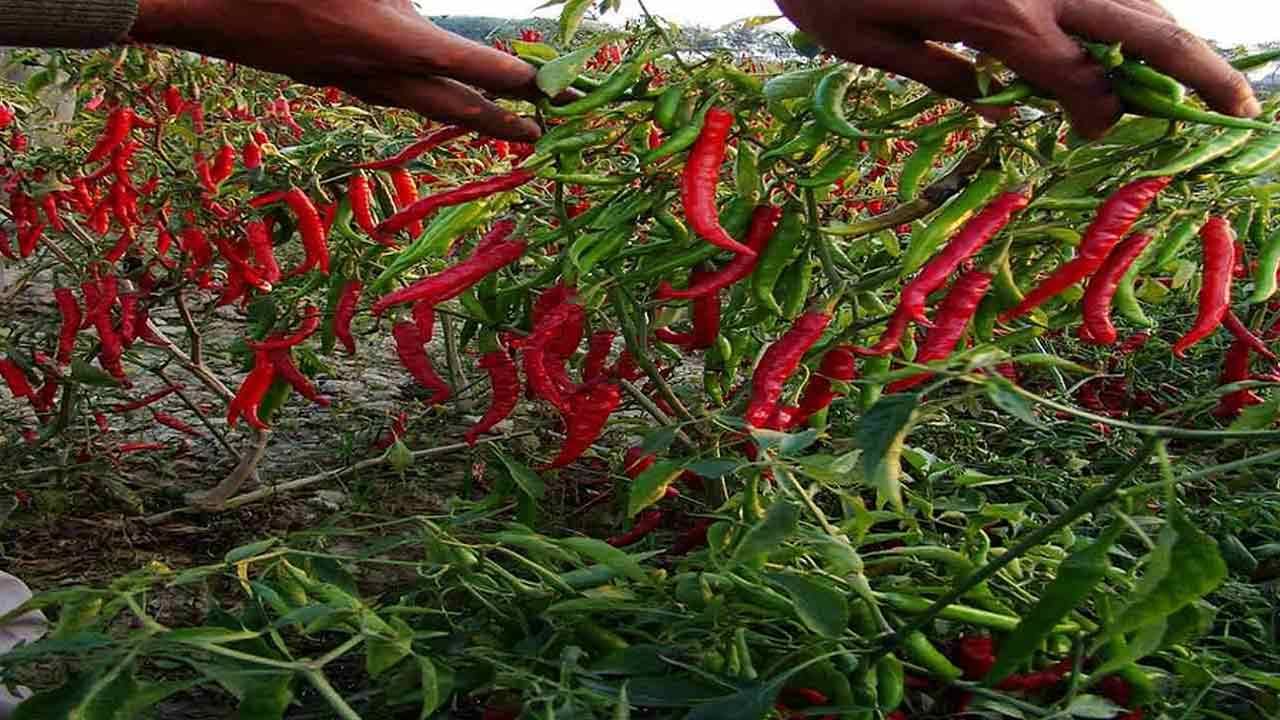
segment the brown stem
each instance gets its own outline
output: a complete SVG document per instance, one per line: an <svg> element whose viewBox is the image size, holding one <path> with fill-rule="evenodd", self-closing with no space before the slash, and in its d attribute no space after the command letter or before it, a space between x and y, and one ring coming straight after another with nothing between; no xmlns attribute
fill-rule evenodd
<svg viewBox="0 0 1280 720"><path fill-rule="evenodd" d="M222 431L210 422L205 415L183 390L176 390L175 394L199 420L202 425L211 433L233 461L239 463L242 459L240 455L231 445ZM158 368L152 371L169 386L175 385L162 369Z"/></svg>
<svg viewBox="0 0 1280 720"><path fill-rule="evenodd" d="M191 340L191 348L190 359L196 365L203 366L203 341L202 336L196 327L194 319L186 303L182 293L179 289L174 295L176 308Z"/></svg>

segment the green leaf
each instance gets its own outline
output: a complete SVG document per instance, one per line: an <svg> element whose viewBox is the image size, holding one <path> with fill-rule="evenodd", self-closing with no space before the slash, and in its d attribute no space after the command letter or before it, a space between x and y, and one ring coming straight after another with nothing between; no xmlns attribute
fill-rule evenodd
<svg viewBox="0 0 1280 720"><path fill-rule="evenodd" d="M119 383L114 377L94 367L79 359L73 359L71 369L71 379L77 383L97 387L118 387Z"/></svg>
<svg viewBox="0 0 1280 720"><path fill-rule="evenodd" d="M560 40L562 44L567 45L571 43L579 28L582 20L594 0L566 0L559 20Z"/></svg>
<svg viewBox="0 0 1280 720"><path fill-rule="evenodd" d="M521 59L530 60L539 60L545 62L550 62L555 60L560 55L552 46L539 42L530 42L518 40L510 40L512 48Z"/></svg>
<svg viewBox="0 0 1280 720"><path fill-rule="evenodd" d="M770 506L764 518L747 531L735 551L733 558L736 562L748 561L769 553L778 547L798 529L801 511L799 506L785 499L779 499Z"/></svg>
<svg viewBox="0 0 1280 720"><path fill-rule="evenodd" d="M559 544L595 562L612 568L636 582L648 582L649 578L640 564L624 551L609 545L603 541L592 538L580 537L560 539Z"/></svg>
<svg viewBox="0 0 1280 720"><path fill-rule="evenodd" d="M1098 584L1104 579L1109 568L1108 552L1123 530L1123 526L1116 524L1096 541L1078 548L1060 564L1058 574L1045 590L1040 599L1023 617L1012 634L1001 643L999 656L984 681L988 686L996 685L1033 656L1045 638L1053 632L1055 627L1088 598Z"/></svg>
<svg viewBox="0 0 1280 720"><path fill-rule="evenodd" d="M627 517L634 517L640 512L660 501L665 495L668 488L684 471L680 463L669 461L656 463L638 476L632 484L629 496L627 511Z"/></svg>
<svg viewBox="0 0 1280 720"><path fill-rule="evenodd" d="M1124 650L1108 657L1106 662L1094 669L1090 675L1090 679L1101 679L1155 652L1159 649L1166 634L1168 625L1164 618L1160 618L1139 630L1124 646Z"/></svg>
<svg viewBox="0 0 1280 720"><path fill-rule="evenodd" d="M1174 508L1145 569L1143 577L1133 593L1133 599L1107 631L1111 634L1127 633L1167 617L1216 589L1227 577L1228 571L1217 545L1211 538L1194 526L1180 509Z"/></svg>
<svg viewBox="0 0 1280 720"><path fill-rule="evenodd" d="M440 708L445 699L441 686L441 678L434 664L429 658L418 656L421 680L422 705L419 716L421 720L426 720Z"/></svg>
<svg viewBox="0 0 1280 720"><path fill-rule="evenodd" d="M677 430L673 427L662 427L646 434L642 440L639 447L641 452L645 454L655 454L666 450L670 448L675 439Z"/></svg>
<svg viewBox="0 0 1280 720"><path fill-rule="evenodd" d="M1094 374L1095 370L1055 355L1040 353L1031 353L1015 356L1009 361L1015 364L1033 367L1042 367L1062 370L1082 374Z"/></svg>
<svg viewBox="0 0 1280 720"><path fill-rule="evenodd" d="M541 499L545 492L545 486L540 477L524 464L510 457L495 445L492 447L495 454L505 467L510 477L520 488L525 495L535 500Z"/></svg>
<svg viewBox="0 0 1280 720"><path fill-rule="evenodd" d="M1251 431L1262 430L1272 427L1280 417L1280 391L1272 391L1263 403L1245 408L1240 416L1230 426L1229 431Z"/></svg>
<svg viewBox="0 0 1280 720"><path fill-rule="evenodd" d="M811 577L797 574L769 574L767 578L787 591L796 607L798 617L807 628L820 635L830 638L839 638L848 626L850 619L850 608L845 595L828 584Z"/></svg>
<svg viewBox="0 0 1280 720"><path fill-rule="evenodd" d="M390 622L396 637L385 637L370 635L366 642L366 671L370 677L376 677L397 664L412 652L413 629L398 618L393 618Z"/></svg>
<svg viewBox="0 0 1280 720"><path fill-rule="evenodd" d="M893 394L882 398L865 414L856 431L856 439L863 452L862 459L865 480L877 493L877 507L884 507L887 503L900 512L903 508L901 492L901 456L906 437L910 431L918 401L917 394Z"/></svg>
<svg viewBox="0 0 1280 720"><path fill-rule="evenodd" d="M1106 720L1117 717L1125 713L1125 709L1118 706L1106 699L1095 695L1081 695L1074 699L1066 711L1070 716L1092 720Z"/></svg>
<svg viewBox="0 0 1280 720"><path fill-rule="evenodd" d="M279 543L279 539L274 538L264 540L244 545L233 549L226 553L224 560L228 563L236 563L261 554L272 547Z"/></svg>
<svg viewBox="0 0 1280 720"><path fill-rule="evenodd" d="M697 706L686 716L685 720L760 720L768 715L773 709L782 686L776 682L751 686L737 693L717 699Z"/></svg>
<svg viewBox="0 0 1280 720"><path fill-rule="evenodd" d="M281 672L255 673L254 678L246 685L238 708L240 720L281 720L293 699L291 687L294 677L293 673Z"/></svg>
<svg viewBox="0 0 1280 720"><path fill-rule="evenodd" d="M1025 398L1016 393L1014 384L1006 378L998 376L992 376L985 382L984 386L988 396L996 406L1013 416L1034 427L1042 426L1041 421L1036 417L1030 404Z"/></svg>
<svg viewBox="0 0 1280 720"><path fill-rule="evenodd" d="M569 88L583 71L587 62L592 58L596 51L596 46L588 46L553 59L542 67L536 75L536 82L539 88L549 97L554 98Z"/></svg>
<svg viewBox="0 0 1280 720"><path fill-rule="evenodd" d="M815 443L819 434L817 430L809 429L802 432L793 434L764 429L752 428L751 433L754 440L761 450L777 448L780 455L785 456L795 456Z"/></svg>
<svg viewBox="0 0 1280 720"><path fill-rule="evenodd" d="M709 459L687 465L686 469L693 474L706 479L716 480L729 476L742 466L741 462L733 460L719 459Z"/></svg>

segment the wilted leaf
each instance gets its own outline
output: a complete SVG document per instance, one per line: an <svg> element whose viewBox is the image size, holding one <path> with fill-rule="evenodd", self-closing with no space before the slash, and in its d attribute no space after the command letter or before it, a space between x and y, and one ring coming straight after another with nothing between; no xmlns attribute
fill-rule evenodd
<svg viewBox="0 0 1280 720"><path fill-rule="evenodd" d="M538 71L536 78L537 86L549 97L556 97L569 88L584 70L586 64L596 52L595 46L588 46L551 60Z"/></svg>
<svg viewBox="0 0 1280 720"><path fill-rule="evenodd" d="M796 574L769 574L767 578L787 591L796 607L798 616L804 625L814 632L829 638L839 638L850 622L850 610L846 596L833 587L814 578Z"/></svg>
<svg viewBox="0 0 1280 720"><path fill-rule="evenodd" d="M779 546L797 530L801 513L799 506L785 499L778 499L770 506L765 517L748 530L734 553L734 560L738 562L748 561L770 552Z"/></svg>
<svg viewBox="0 0 1280 720"><path fill-rule="evenodd" d="M632 517L661 500L670 486L684 472L680 463L665 461L653 465L636 478L632 484L628 502L627 516Z"/></svg>
<svg viewBox="0 0 1280 720"><path fill-rule="evenodd" d="M888 503L900 512L903 507L900 482L901 474L901 455L906 437L910 431L915 409L918 403L918 395L905 393L886 396L876 403L864 416L857 429L856 437L862 452L863 470L866 482L877 491L877 506L882 507Z"/></svg>

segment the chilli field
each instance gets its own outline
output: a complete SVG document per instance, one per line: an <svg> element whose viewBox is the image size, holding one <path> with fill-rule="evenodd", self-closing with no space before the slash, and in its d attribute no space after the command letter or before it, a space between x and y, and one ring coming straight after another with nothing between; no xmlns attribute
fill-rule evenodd
<svg viewBox="0 0 1280 720"><path fill-rule="evenodd" d="M9 51L12 82L0 81L0 550L8 574L0 588L0 681L18 698L14 719L301 718L926 720L931 718L1257 720L1280 716L1280 213L1280 97L1258 121L1215 115L1174 80L1111 47L1089 44L1130 113L1103 139L1079 138L1056 103L988 61L978 63L989 97L967 106L871 68L840 63L796 35L793 59L686 49L661 19L578 30L587 2L570 1L556 33L529 29L491 41L536 66L545 101L510 104L545 128L537 144L508 143L198 55L131 46L90 53ZM1261 69L1280 54L1233 58L1238 68Z"/></svg>

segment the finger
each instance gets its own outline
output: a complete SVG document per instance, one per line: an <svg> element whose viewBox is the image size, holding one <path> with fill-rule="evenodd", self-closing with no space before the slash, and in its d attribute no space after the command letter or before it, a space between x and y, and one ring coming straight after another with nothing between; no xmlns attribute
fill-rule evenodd
<svg viewBox="0 0 1280 720"><path fill-rule="evenodd" d="M1113 0L1135 11L1165 20L1174 21L1173 15L1157 2L1150 0Z"/></svg>
<svg viewBox="0 0 1280 720"><path fill-rule="evenodd" d="M980 49L998 56L1021 77L1035 86L1052 94L1067 110L1077 131L1087 137L1101 137L1122 115L1122 106L1112 89L1104 71L1077 42L1052 26L1029 37L1022 35L992 41L993 46Z"/></svg>
<svg viewBox="0 0 1280 720"><path fill-rule="evenodd" d="M968 100L980 95L974 64L963 56L944 47L909 36L896 34L882 29L860 25L840 34L835 46L828 49L849 60L906 76L954 98Z"/></svg>
<svg viewBox="0 0 1280 720"><path fill-rule="evenodd" d="M1106 0L1074 0L1062 4L1060 21L1069 31L1102 41L1121 43L1127 53L1140 57L1156 68L1194 87L1213 108L1222 112L1244 117L1255 117L1261 113L1261 107L1247 79L1233 68L1207 44L1188 30L1171 21L1157 20Z"/></svg>
<svg viewBox="0 0 1280 720"><path fill-rule="evenodd" d="M540 136L540 129L533 121L503 108L486 98L473 88L447 78L400 75L386 78L366 79L349 90L363 99L378 104L395 106L412 110L437 121L464 126L491 137L520 142L532 142Z"/></svg>
<svg viewBox="0 0 1280 720"><path fill-rule="evenodd" d="M505 52L477 43L424 22L417 38L410 47L413 67L405 69L454 79L472 86L504 96L528 99L536 99L542 96L535 83L537 70L529 63Z"/></svg>

